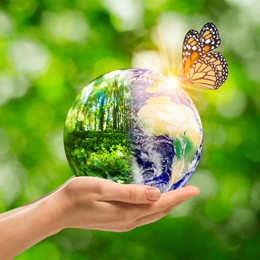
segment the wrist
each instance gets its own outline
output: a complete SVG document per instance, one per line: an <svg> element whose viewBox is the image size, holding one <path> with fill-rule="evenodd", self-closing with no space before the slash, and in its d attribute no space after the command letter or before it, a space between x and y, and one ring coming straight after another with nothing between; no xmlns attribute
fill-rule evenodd
<svg viewBox="0 0 260 260"><path fill-rule="evenodd" d="M68 184L67 183L54 193L48 198L48 207L50 210L50 214L52 214L55 220L53 223L54 225L53 230L57 232L56 233L66 228L70 228L71 217L71 213L73 212L74 205L73 201L73 197L74 197L70 189L67 188Z"/></svg>
<svg viewBox="0 0 260 260"><path fill-rule="evenodd" d="M45 228L46 232L46 237L53 235L65 228L63 224L63 219L66 214L65 211L66 209L64 201L64 197L62 193L58 190L52 194L42 200L37 203L39 208L39 212L42 212L41 218L42 224Z"/></svg>
<svg viewBox="0 0 260 260"><path fill-rule="evenodd" d="M32 204L25 207L16 213L4 218L0 222L0 228L1 232L0 241L1 248L0 253L0 259L10 259L44 239L50 236L55 234L61 230L61 226L59 224L59 220L61 217L62 212L58 204L58 196L53 194Z"/></svg>
<svg viewBox="0 0 260 260"><path fill-rule="evenodd" d="M27 215L28 215L30 220L30 224L32 228L32 239L34 238L36 243L44 239L57 233L62 229L59 223L59 219L61 218L61 210L59 206L58 205L58 198L53 194L31 205L26 209L23 211L27 211Z"/></svg>

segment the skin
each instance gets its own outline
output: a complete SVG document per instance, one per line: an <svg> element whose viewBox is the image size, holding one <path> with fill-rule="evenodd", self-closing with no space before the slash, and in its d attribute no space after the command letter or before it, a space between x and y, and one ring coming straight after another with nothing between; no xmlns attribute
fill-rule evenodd
<svg viewBox="0 0 260 260"><path fill-rule="evenodd" d="M34 202L22 207L7 212L0 215L0 260L11 259L42 240L66 228L76 228L120 232L129 231L137 227L157 221L163 217L176 207L188 199L199 194L199 188L192 186L188 186L162 194L157 188L137 184L123 185L107 180L93 177L77 177L69 180L63 185L53 192Z"/></svg>

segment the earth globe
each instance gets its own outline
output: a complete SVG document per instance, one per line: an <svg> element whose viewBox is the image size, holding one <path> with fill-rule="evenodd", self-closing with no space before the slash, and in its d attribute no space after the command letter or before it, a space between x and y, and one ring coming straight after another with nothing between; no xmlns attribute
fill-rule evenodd
<svg viewBox="0 0 260 260"><path fill-rule="evenodd" d="M158 187L162 193L182 187L190 179L196 168L201 156L203 141L203 131L199 114L189 95L181 88L179 84L165 76L147 69L121 69L102 75L83 88L68 113L65 124L64 135L64 145L67 158L73 172L77 176L93 176L108 179L123 184L135 183Z"/></svg>

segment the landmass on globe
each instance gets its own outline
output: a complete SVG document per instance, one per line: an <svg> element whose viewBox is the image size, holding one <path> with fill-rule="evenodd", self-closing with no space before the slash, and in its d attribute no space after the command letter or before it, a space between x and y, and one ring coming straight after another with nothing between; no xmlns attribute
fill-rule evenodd
<svg viewBox="0 0 260 260"><path fill-rule="evenodd" d="M199 162L202 149L203 139L202 127L199 115L195 106L186 92L180 88L172 88L165 76L146 69L125 69L111 72L97 78L82 90L68 114L65 125L64 140L66 154L71 167L75 175L94 176L113 180L119 183L138 183L157 187L164 192L181 187L187 182L194 172Z"/></svg>

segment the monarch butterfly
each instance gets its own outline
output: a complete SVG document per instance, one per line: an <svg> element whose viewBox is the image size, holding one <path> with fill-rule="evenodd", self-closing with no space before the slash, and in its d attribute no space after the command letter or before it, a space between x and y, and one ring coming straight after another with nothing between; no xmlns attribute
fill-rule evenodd
<svg viewBox="0 0 260 260"><path fill-rule="evenodd" d="M183 44L182 53L182 65L183 71L184 81L204 88L214 89L218 89L226 80L228 75L228 66L226 60L220 52L213 52L221 43L218 30L216 26L210 22L203 26L199 33L193 29L189 30L185 36Z"/></svg>

